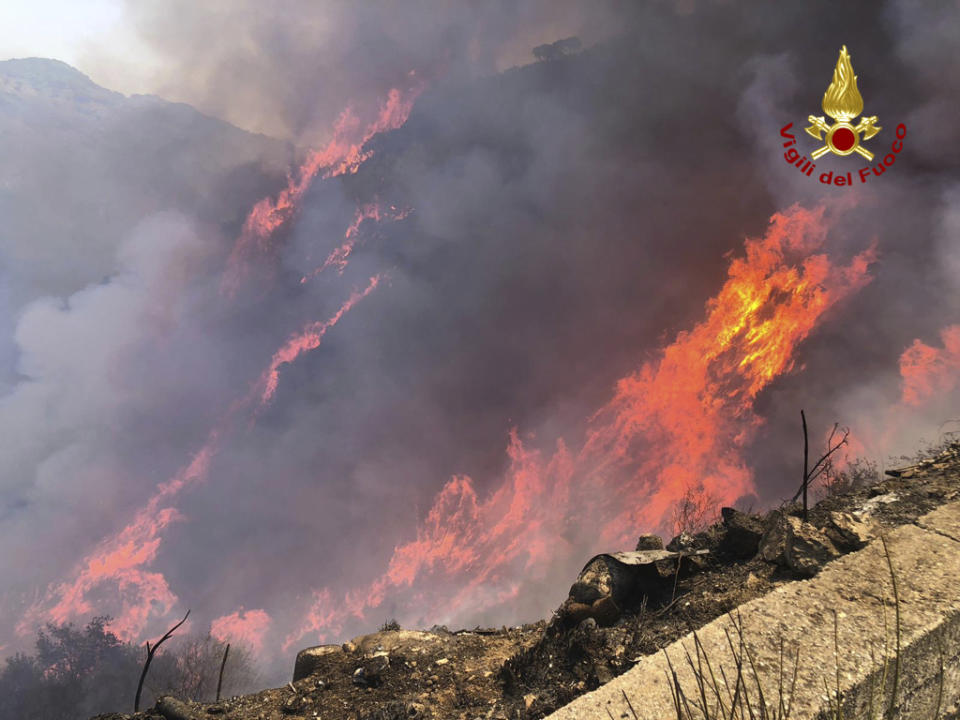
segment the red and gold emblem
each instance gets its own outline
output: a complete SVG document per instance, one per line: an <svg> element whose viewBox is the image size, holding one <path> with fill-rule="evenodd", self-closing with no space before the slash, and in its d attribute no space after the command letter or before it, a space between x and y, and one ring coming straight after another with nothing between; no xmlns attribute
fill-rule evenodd
<svg viewBox="0 0 960 720"><path fill-rule="evenodd" d="M823 116L809 116L810 127L806 127L806 132L818 140L823 140L826 144L811 153L811 157L815 160L830 152L840 156L846 156L856 152L871 162L875 154L862 147L861 143L875 136L882 128L875 124L878 120L877 116L863 117L856 126L850 122L863 112L863 99L857 88L857 77L854 73L848 49L843 45L833 74L833 78L824 96L822 106L824 113L836 121L832 125L828 124Z"/></svg>

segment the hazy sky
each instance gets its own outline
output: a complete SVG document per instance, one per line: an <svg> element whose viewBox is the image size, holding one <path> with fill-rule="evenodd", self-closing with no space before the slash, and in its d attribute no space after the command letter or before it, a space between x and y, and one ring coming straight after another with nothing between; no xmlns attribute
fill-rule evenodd
<svg viewBox="0 0 960 720"><path fill-rule="evenodd" d="M0 60L21 57L47 57L64 61L91 76L95 81L122 92L150 92L149 88L143 79L151 54L124 23L126 13L123 0L4 0L0 5ZM105 77L102 63L91 63L91 55L103 53L125 59L125 66Z"/></svg>

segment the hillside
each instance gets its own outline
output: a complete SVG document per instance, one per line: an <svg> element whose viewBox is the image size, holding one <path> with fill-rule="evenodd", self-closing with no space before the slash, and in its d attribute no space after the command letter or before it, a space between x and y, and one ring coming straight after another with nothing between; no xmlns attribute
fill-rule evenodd
<svg viewBox="0 0 960 720"><path fill-rule="evenodd" d="M530 720L544 717L579 696L601 686L674 641L747 602L803 578L815 576L833 560L860 549L881 534L910 523L960 495L960 444L955 444L916 464L887 472L886 479L861 477L857 486L828 496L811 510L808 523L800 522L800 507L790 504L762 516L724 510L723 520L699 533L678 536L667 546L682 553L698 549L705 554L656 561L653 572L629 577L597 570L599 557L590 562L553 617L533 625L496 629L410 631L389 628L345 643L301 651L290 685L217 703L187 703L163 698L155 708L134 715L104 714L95 720L197 720L211 716L241 720L279 720L283 718L357 718L364 720L511 718ZM656 557L655 540L643 535L636 552L619 555ZM584 591L601 593L589 609L578 601ZM792 527L786 538L778 537L778 527ZM620 604L610 613L611 597Z"/></svg>
<svg viewBox="0 0 960 720"><path fill-rule="evenodd" d="M32 58L0 61L0 216L5 221L0 243L1 266L18 268L17 274L3 279L14 307L44 295L67 295L114 272L116 248L137 224L157 212L176 211L226 229L237 228L252 203L276 187L291 159L291 148L283 142L247 132L203 114L186 105L168 102L153 96L125 96L100 87L76 69L57 60Z"/></svg>

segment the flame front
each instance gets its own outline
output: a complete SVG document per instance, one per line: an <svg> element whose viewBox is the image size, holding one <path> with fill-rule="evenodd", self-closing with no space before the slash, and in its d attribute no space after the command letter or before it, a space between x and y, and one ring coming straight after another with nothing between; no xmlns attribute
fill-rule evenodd
<svg viewBox="0 0 960 720"><path fill-rule="evenodd" d="M346 631L351 618L371 620L367 612L387 602L409 623L468 622L492 607L539 595L533 589L569 575L592 552L625 547L641 530L673 531L671 512L688 491L706 493L718 503L730 504L754 491L753 478L743 453L761 422L752 405L761 389L794 367L796 347L811 333L831 307L867 283L874 250L869 248L844 265L835 264L821 249L827 239L823 211L798 208L774 216L766 236L746 241L746 255L731 260L727 279L717 296L706 304L706 318L618 383L613 398L590 417L583 447L575 454L560 440L549 455L532 448L513 429L508 444L509 470L494 491L483 498L469 476L454 477L443 487L412 540L397 547L382 577L337 599L328 588L316 589L303 625L287 637L286 648L306 637L323 641ZM556 597L549 596L535 612L547 611Z"/></svg>
<svg viewBox="0 0 960 720"><path fill-rule="evenodd" d="M359 302L374 291L384 277L380 274L372 276L364 290L356 289L328 319L308 323L286 340L273 354L257 380L223 412L197 452L176 475L160 485L128 525L101 540L75 567L70 578L48 587L46 593L28 608L17 625L16 633L25 635L44 622L64 623L101 611L105 604L112 609L111 630L124 640L135 640L143 636L152 621L168 617L180 601L161 572L152 570L168 527L182 518L176 507L180 493L207 480L211 463L221 450L224 439L238 431L238 418L247 413L250 427L277 391L281 368L320 346L325 335ZM304 195L316 177L328 178L355 173L370 156L363 145L376 134L404 124L421 89L421 84L406 93L392 89L372 122L362 123L349 109L342 114L326 149L311 154L276 198L265 197L253 207L228 259L220 290L233 296L247 274L254 255L268 253L278 231L294 217ZM241 611L215 619L211 632L217 637L240 639L259 649L272 621L266 610ZM375 203L361 206L345 234L343 244L331 252L326 262L310 276L332 266L342 272L356 243L360 225L364 220L403 219L411 210L392 207L386 212Z"/></svg>
<svg viewBox="0 0 960 720"><path fill-rule="evenodd" d="M332 138L324 149L310 153L302 166L288 176L287 186L275 197L266 197L260 200L250 212L228 259L220 291L229 297L234 295L250 271L253 258L268 256L277 231L290 222L301 202L302 198L318 175L323 179L355 173L371 153L363 149L366 142L379 133L401 127L406 121L423 86L419 85L406 92L395 88L390 90L375 119L367 124L362 123L349 108L342 113L335 127Z"/></svg>
<svg viewBox="0 0 960 720"><path fill-rule="evenodd" d="M837 121L846 122L860 115L863 110L863 100L857 88L857 78L853 70L850 56L845 45L841 49L833 75L832 81L824 95L822 106L825 113Z"/></svg>

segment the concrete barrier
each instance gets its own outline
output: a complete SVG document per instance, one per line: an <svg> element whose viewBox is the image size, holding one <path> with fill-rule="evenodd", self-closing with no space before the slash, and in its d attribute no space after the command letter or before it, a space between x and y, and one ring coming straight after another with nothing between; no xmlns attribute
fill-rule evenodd
<svg viewBox="0 0 960 720"><path fill-rule="evenodd" d="M836 688L838 666L845 719L867 719L872 697L875 717L891 702L896 615L891 577L880 539L860 551L838 558L812 579L789 583L737 609L745 644L756 664L756 674L750 668L743 672L755 703L758 680L768 701L777 702L781 640L787 656L783 682L788 687L793 675L793 652L799 647L797 679L792 699L790 718L805 720L828 717L828 693ZM953 502L928 514L913 524L890 530L885 536L896 576L899 595L900 651L898 687L891 717L906 720L932 718L940 695L941 715L956 711L960 690L960 502ZM552 720L670 720L677 717L667 661L662 653L644 658L628 672L548 716ZM731 616L717 619L696 633L718 679L721 668L732 686L736 671L728 635L739 643ZM697 656L692 634L666 648L681 687L692 704L699 694L696 676L685 658ZM885 644L888 651L887 688L880 689ZM836 615L838 656L835 652L834 611Z"/></svg>

